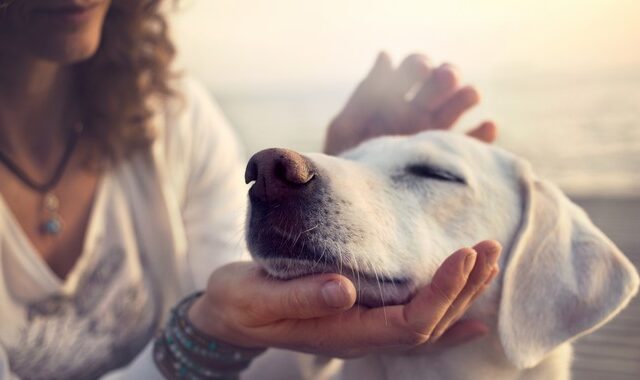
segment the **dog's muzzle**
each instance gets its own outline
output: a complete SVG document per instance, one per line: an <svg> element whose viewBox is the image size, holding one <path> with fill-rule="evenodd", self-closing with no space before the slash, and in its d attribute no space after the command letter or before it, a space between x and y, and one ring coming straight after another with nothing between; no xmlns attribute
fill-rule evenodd
<svg viewBox="0 0 640 380"><path fill-rule="evenodd" d="M282 149L267 149L257 153L249 160L245 174L246 183L254 182L249 191L250 209L247 222L247 243L252 256L272 276L285 280L307 275L327 272L343 274L353 281L358 290L357 303L371 307L405 302L413 292L413 284L405 278L379 276L376 271L362 270L368 266L360 262L348 252L349 239L359 236L358 230L342 222L340 207L347 203L336 198L332 191L328 174L316 167L310 159L293 151Z"/></svg>
<svg viewBox="0 0 640 380"><path fill-rule="evenodd" d="M317 260L320 255L312 248L318 244L305 244L305 250L298 243L317 241L320 237L316 231L306 231L320 224L318 217L319 211L328 208L327 200L323 198L324 190L323 182L309 159L296 152L290 150L274 148L257 152L248 162L244 178L247 183L254 182L249 191L250 209L247 226L247 239L252 255L256 258L260 257Z"/></svg>

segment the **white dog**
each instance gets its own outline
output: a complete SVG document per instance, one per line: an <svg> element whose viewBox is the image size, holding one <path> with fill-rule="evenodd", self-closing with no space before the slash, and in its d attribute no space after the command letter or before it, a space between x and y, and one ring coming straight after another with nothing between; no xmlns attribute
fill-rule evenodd
<svg viewBox="0 0 640 380"><path fill-rule="evenodd" d="M358 291L358 302L369 307L401 303L408 300L417 288L429 282L439 264L454 250L487 239L497 239L504 248L500 261L501 273L484 295L475 302L465 317L479 319L491 326L492 333L481 339L437 353L417 356L375 355L353 360L337 361L320 372L298 371L301 377L316 378L330 375L344 379L564 379L570 376L571 341L599 327L619 312L637 292L639 280L636 270L608 238L592 224L587 215L551 184L536 177L527 162L503 150L451 132L425 132L412 137L383 137L365 143L339 157L316 154L301 155L287 150L267 150L254 155L247 168L247 181L257 181L250 190L251 208L248 220L247 237L252 256L273 276L285 279L318 272L341 272L352 278ZM267 354L260 363L274 362ZM280 374L274 378L289 379L291 375ZM258 377L268 378L262 368Z"/></svg>

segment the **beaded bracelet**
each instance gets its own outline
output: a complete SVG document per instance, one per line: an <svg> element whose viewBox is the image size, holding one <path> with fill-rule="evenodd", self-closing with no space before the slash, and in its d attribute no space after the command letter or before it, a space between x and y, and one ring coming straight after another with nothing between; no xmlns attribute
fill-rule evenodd
<svg viewBox="0 0 640 380"><path fill-rule="evenodd" d="M154 361L163 375L169 379L216 379L225 380L238 379L240 372L248 367L252 360L266 349L251 349L239 347L222 341L199 330L191 323L188 317L188 312L192 304L204 293L198 291L184 299L172 309L170 317L165 329L158 334L154 343Z"/></svg>

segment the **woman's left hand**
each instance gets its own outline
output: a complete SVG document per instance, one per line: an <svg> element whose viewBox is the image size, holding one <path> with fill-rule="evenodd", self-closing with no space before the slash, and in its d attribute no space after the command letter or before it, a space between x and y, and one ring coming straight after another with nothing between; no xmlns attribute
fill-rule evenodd
<svg viewBox="0 0 640 380"><path fill-rule="evenodd" d="M483 241L470 248L460 249L445 259L435 273L430 283L418 289L412 299L405 304L372 308L356 305L356 286L347 278L334 272L307 276L285 281L270 278L258 264L251 262L238 262L225 265L212 273L204 294L189 309L189 318L198 329L222 341L241 347L274 347L334 357L353 358L379 352L398 352L411 354L442 349L460 344L487 334L490 329L483 322L472 320L458 320L497 275L501 247L496 241Z"/></svg>
<svg viewBox="0 0 640 380"><path fill-rule="evenodd" d="M426 56L417 54L407 56L400 65L394 69L388 55L383 52L378 57L367 77L360 83L342 111L338 114L329 126L325 147L325 152L329 154L338 154L368 139L384 135L404 135L432 129L450 129L460 116L479 102L479 95L475 88L468 86L460 86L458 75L452 66L444 64L434 68ZM492 142L496 135L496 128L492 121L486 121L467 133L486 142Z"/></svg>

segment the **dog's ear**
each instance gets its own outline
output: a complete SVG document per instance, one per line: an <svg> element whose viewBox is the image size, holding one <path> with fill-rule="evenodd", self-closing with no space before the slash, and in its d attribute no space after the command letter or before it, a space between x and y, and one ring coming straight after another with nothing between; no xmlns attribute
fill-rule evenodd
<svg viewBox="0 0 640 380"><path fill-rule="evenodd" d="M520 172L523 196L523 215L521 225L506 261L498 324L499 335L507 357L517 368L529 368L535 366L551 351L559 345L591 331L603 324L623 308L637 291L639 280L635 268L619 250L590 220L587 215L552 184L536 179L527 165L522 165Z"/></svg>

